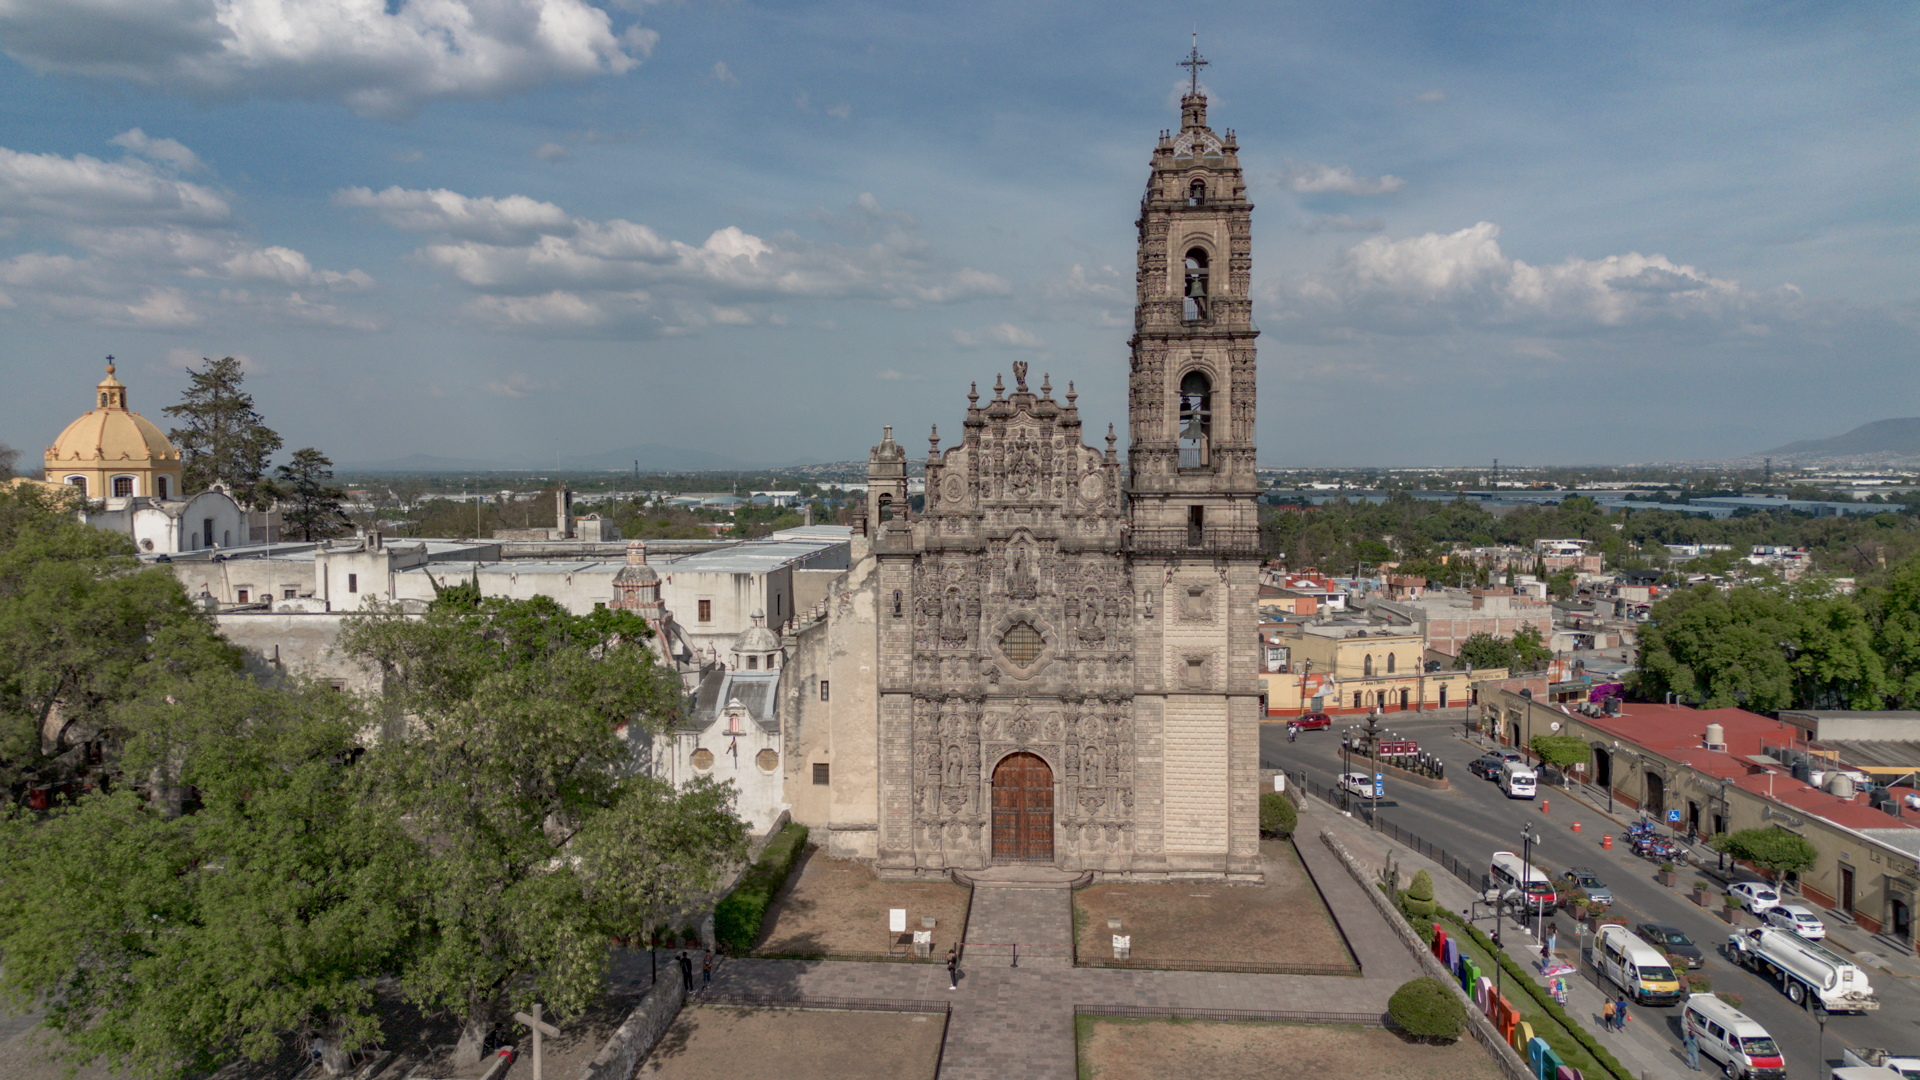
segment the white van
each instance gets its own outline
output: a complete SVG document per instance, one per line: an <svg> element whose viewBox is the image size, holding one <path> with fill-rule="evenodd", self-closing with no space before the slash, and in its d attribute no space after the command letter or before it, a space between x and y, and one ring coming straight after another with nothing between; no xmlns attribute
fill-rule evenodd
<svg viewBox="0 0 1920 1080"><path fill-rule="evenodd" d="M1524 761L1508 761L1501 766L1500 781L1502 789L1509 798L1533 799L1536 795L1538 779L1537 773Z"/></svg>
<svg viewBox="0 0 1920 1080"><path fill-rule="evenodd" d="M1762 1026L1727 1003L1710 994L1693 994L1688 997L1683 1012L1683 1024L1694 1033L1700 1052L1723 1065L1728 1075L1739 1080L1784 1080L1786 1073L1784 1058L1777 1044Z"/></svg>
<svg viewBox="0 0 1920 1080"><path fill-rule="evenodd" d="M1497 891L1501 897L1513 896L1517 901L1524 897L1524 904L1532 910L1549 913L1556 907L1558 900L1552 881L1544 871L1537 867L1528 865L1515 852L1494 852L1491 865L1491 876Z"/></svg>
<svg viewBox="0 0 1920 1080"><path fill-rule="evenodd" d="M1625 992L1628 997L1641 1004L1664 1006L1678 1002L1683 995L1679 978L1664 954L1636 936L1625 925L1609 924L1602 927L1595 941L1596 963L1602 974Z"/></svg>

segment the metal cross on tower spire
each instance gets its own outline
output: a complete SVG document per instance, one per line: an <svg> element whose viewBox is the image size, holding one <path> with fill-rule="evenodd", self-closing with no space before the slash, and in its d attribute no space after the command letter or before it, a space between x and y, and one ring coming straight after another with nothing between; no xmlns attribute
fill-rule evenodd
<svg viewBox="0 0 1920 1080"><path fill-rule="evenodd" d="M1209 61L1202 58L1197 49L1197 30L1193 36L1193 45L1189 58L1182 61L1177 65L1190 69L1190 94L1198 94L1198 77L1200 68L1209 65Z"/></svg>

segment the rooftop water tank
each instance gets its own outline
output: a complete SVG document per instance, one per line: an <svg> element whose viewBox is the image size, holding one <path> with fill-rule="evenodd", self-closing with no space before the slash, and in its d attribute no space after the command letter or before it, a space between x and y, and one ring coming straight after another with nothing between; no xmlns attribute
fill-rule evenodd
<svg viewBox="0 0 1920 1080"><path fill-rule="evenodd" d="M1726 743L1723 725L1717 722L1712 722L1706 725L1704 741L1706 748L1725 751Z"/></svg>
<svg viewBox="0 0 1920 1080"><path fill-rule="evenodd" d="M1837 797L1844 799L1852 799L1855 794L1855 785L1853 779L1845 773L1835 772L1828 779L1826 790Z"/></svg>

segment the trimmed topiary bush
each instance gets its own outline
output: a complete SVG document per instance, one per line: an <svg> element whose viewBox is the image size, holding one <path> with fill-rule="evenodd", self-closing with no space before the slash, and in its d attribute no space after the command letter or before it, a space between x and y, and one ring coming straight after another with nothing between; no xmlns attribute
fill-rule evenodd
<svg viewBox="0 0 1920 1080"><path fill-rule="evenodd" d="M1428 871L1422 869L1415 874L1406 893L1405 911L1410 918L1422 919L1431 917L1434 907L1434 884Z"/></svg>
<svg viewBox="0 0 1920 1080"><path fill-rule="evenodd" d="M1261 834L1284 838L1290 836L1297 826L1297 810L1287 796L1277 792L1261 793L1259 805Z"/></svg>
<svg viewBox="0 0 1920 1080"><path fill-rule="evenodd" d="M1434 1043L1450 1043L1458 1040L1465 1030L1468 1019L1464 1005L1452 988L1432 977L1421 977L1409 981L1396 990L1389 1001L1388 1014L1405 1034L1416 1041Z"/></svg>
<svg viewBox="0 0 1920 1080"><path fill-rule="evenodd" d="M750 951L759 937L766 911L788 878L794 865L805 848L808 831L806 826L790 823L768 843L761 856L742 876L738 884L715 908L715 937L725 949L736 954L744 954Z"/></svg>

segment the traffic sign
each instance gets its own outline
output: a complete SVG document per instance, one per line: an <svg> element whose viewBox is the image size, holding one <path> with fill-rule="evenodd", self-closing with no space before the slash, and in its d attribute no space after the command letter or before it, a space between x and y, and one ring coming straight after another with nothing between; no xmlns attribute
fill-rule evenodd
<svg viewBox="0 0 1920 1080"><path fill-rule="evenodd" d="M1667 820L1669 824L1679 824L1682 816L1678 809L1672 809L1667 812Z"/></svg>
<svg viewBox="0 0 1920 1080"><path fill-rule="evenodd" d="M1384 797L1384 774L1379 772L1374 773L1374 798L1379 798Z"/></svg>

